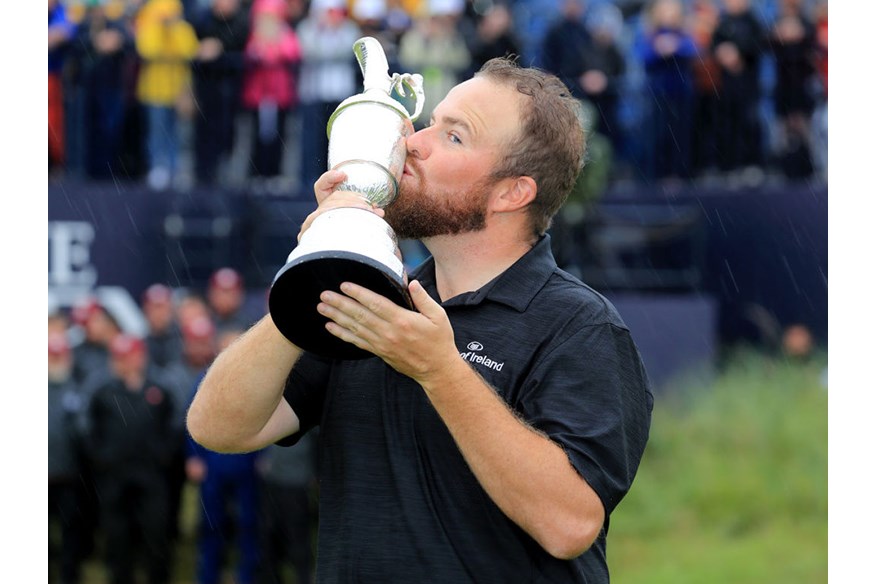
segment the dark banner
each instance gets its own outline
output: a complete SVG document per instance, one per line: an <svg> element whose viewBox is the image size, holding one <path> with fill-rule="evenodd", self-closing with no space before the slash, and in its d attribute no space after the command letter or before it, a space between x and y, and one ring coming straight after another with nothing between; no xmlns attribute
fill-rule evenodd
<svg viewBox="0 0 876 584"><path fill-rule="evenodd" d="M827 188L803 184L744 190L690 189L657 195L645 189L610 193L595 208L580 214L566 213L552 230L559 263L614 300L648 350L655 371L666 377L681 353L696 359L713 354L718 344L746 341L776 344L784 327L798 322L807 326L821 343L827 342L827 293L828 211ZM49 185L49 302L68 306L75 298L95 290L130 314L131 328L137 328L135 303L149 284L160 281L176 288L202 289L212 271L221 266L232 266L242 273L254 299L262 303L268 286L296 243L298 228L315 204L310 197L270 197L218 190L155 193L137 184L63 182ZM672 357L660 355L661 347L686 345Z"/></svg>

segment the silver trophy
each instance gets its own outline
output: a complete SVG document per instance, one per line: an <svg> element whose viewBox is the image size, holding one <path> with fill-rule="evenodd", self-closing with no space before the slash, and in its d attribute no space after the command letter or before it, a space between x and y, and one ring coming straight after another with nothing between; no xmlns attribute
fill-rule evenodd
<svg viewBox="0 0 876 584"><path fill-rule="evenodd" d="M384 220L368 210L350 207L332 209L321 214L312 223L275 277L269 293L269 311L274 322L283 335L300 348L330 358L355 359L369 357L369 353L331 335L325 328L326 319L315 310L323 290L338 290L343 281L355 282L408 308L413 307L407 289L407 277L394 231ZM424 101L421 74L388 74L388 61L378 40L365 36L354 43L353 49L364 78L364 92L347 98L337 108L328 122L328 167L346 172L347 179L334 190L357 192L377 207L384 208L396 199L406 157L405 139L414 132L413 123L420 115ZM413 115L392 94L393 90L404 98L410 90L415 100Z"/></svg>

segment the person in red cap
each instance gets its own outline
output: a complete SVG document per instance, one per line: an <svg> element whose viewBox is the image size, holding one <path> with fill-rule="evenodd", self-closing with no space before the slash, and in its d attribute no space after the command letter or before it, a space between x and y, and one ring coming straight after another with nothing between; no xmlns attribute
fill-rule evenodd
<svg viewBox="0 0 876 584"><path fill-rule="evenodd" d="M170 538L175 539L179 534L179 528L182 494L186 479L186 450L185 411L197 384L205 369L216 355L215 325L206 313L198 315L196 311L194 316L185 318L181 324L181 339L180 356L161 370L161 378L173 395L175 404L181 404L174 411L174 426L178 431L178 441L174 443L168 475Z"/></svg>
<svg viewBox="0 0 876 584"><path fill-rule="evenodd" d="M51 577L60 582L69 583L79 582L86 534L82 513L82 493L78 487L82 469L79 450L81 410L83 401L78 386L73 377L73 353L69 342L64 332L50 332L48 338L48 480L49 568Z"/></svg>
<svg viewBox="0 0 876 584"><path fill-rule="evenodd" d="M238 329L247 330L254 322L244 313L244 305L246 297L246 292L243 279L239 272L229 267L224 267L215 271L210 278L207 291L207 300L217 330L222 331L229 329Z"/></svg>
<svg viewBox="0 0 876 584"><path fill-rule="evenodd" d="M140 553L149 584L165 584L170 581L170 571L173 561L167 533L168 516L167 471L174 444L179 441L179 430L174 425L175 406L171 392L147 374L148 355L145 343L141 338L124 333L116 336L110 344L111 378L97 388L88 407L88 430L87 439L101 498L101 525L105 539L105 558L111 583L134 582Z"/></svg>
<svg viewBox="0 0 876 584"><path fill-rule="evenodd" d="M83 341L73 347L75 368L74 375L78 382L82 383L88 392L109 374L109 362L108 347L113 338L121 332L121 328L116 320L96 298L88 297L76 304L71 311L73 323L83 330Z"/></svg>
<svg viewBox="0 0 876 584"><path fill-rule="evenodd" d="M243 583L254 582L259 560L259 531L258 516L259 484L257 467L260 451L238 454L225 454L206 449L187 437L185 470L188 479L198 486L201 511L198 541L197 583L202 584L219 584L227 558L236 557L236 582ZM220 334L208 319L194 319L185 329L186 359L193 371L198 368L197 376L190 387L189 402L193 399L200 381L219 350L243 333L242 329L228 329ZM231 554L232 546L229 537L234 537L235 554Z"/></svg>

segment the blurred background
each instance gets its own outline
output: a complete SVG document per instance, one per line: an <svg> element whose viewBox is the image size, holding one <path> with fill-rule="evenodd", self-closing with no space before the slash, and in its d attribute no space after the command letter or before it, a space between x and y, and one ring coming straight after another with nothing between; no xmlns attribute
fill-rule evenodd
<svg viewBox="0 0 876 584"><path fill-rule="evenodd" d="M173 461L161 472L173 515L167 532L172 582L299 582L310 578L317 493L310 445L230 461L191 449L180 420L198 380L222 346L264 314L269 286L295 244L300 223L315 207L311 185L326 168L328 118L341 101L363 89L352 46L363 35L380 40L393 72L423 74L427 102L418 127L453 85L470 77L488 59L506 54L559 75L581 103L581 122L587 133L587 161L572 194L550 230L558 264L612 300L632 330L652 380L656 399L652 438L631 493L612 517L609 558L615 582L821 582L827 579L827 0L49 0L48 277L50 420L54 393L69 430L50 438L50 570L62 582L107 582L105 508L93 478L94 395L121 362L143 349L142 370L162 383L177 408L166 427L151 430L174 437ZM426 257L418 241L401 242L409 269ZM254 549L261 550L263 570L252 568ZM206 480L227 473L227 485ZM273 525L276 515L289 516L289 523ZM122 496L119 508L140 504Z"/></svg>

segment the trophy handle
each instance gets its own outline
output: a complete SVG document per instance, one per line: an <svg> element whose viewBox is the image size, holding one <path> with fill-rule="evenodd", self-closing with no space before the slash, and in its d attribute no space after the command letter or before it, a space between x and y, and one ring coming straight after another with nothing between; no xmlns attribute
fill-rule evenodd
<svg viewBox="0 0 876 584"><path fill-rule="evenodd" d="M412 92L415 98L415 111L410 116L411 121L415 122L419 117L422 112L424 106L425 98L423 87L423 78L421 74L412 74L408 73L402 74L395 73L392 78L392 83L391 87L397 91L402 97L406 97L405 85Z"/></svg>
<svg viewBox="0 0 876 584"><path fill-rule="evenodd" d="M373 90L378 90L388 98L394 89L404 98L407 94L405 86L411 91L416 101L412 115L399 103L397 109L407 114L412 122L418 119L423 109L425 100L422 75L407 73L403 74L395 73L391 78L388 73L389 67L383 47L378 40L372 37L362 37L354 43L353 50L363 76L365 94Z"/></svg>

